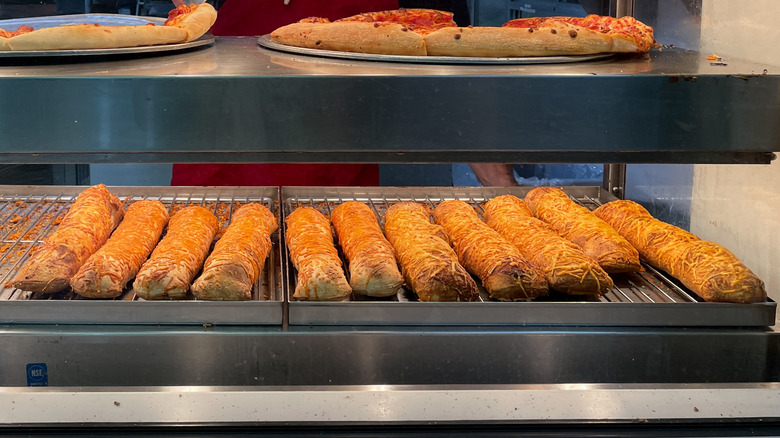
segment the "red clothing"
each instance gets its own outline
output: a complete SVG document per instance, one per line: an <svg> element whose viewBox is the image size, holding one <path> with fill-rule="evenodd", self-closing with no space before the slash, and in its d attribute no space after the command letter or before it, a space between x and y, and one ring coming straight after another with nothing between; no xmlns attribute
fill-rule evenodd
<svg viewBox="0 0 780 438"><path fill-rule="evenodd" d="M271 186L317 185L324 186L378 186L378 164L253 164L174 164L171 185L248 185ZM281 26L312 16L325 17L332 20L364 12L394 9L398 8L398 0L290 0L287 6L283 0L228 0L219 8L217 20L209 32L218 36L245 36L264 35Z"/></svg>

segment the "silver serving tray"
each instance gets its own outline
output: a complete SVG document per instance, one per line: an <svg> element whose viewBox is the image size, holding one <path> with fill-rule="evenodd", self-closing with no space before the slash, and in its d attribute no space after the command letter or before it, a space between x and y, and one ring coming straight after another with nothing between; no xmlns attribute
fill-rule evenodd
<svg viewBox="0 0 780 438"><path fill-rule="evenodd" d="M57 26L87 23L95 23L105 26L112 26L145 25L149 23L161 25L165 22L165 18L155 17L145 17L117 14L76 14L72 15L62 15L0 20L0 28L7 30L15 30L22 25L27 25L37 29ZM58 50L24 51L0 51L0 59L7 58L34 57L60 57L139 54L179 51L209 45L215 43L215 37L208 32L197 39L189 42L161 45L100 49Z"/></svg>
<svg viewBox="0 0 780 438"><path fill-rule="evenodd" d="M398 325L441 326L487 325L494 326L621 326L644 327L764 327L775 325L776 302L771 301L753 304L708 303L695 296L666 274L647 265L641 274L612 274L616 286L602 298L589 300L557 294L529 302L499 302L490 300L484 292L479 302L419 302L411 291L402 288L396 296L383 299L373 299L353 295L348 301L332 302L299 301L291 299L297 275L285 249L285 278L288 304L288 321L290 325L328 325L394 326ZM332 207L348 200L363 201L375 210L381 225L383 211L393 202L413 200L434 205L444 199L462 199L477 207L483 201L502 194L512 194L522 198L532 187L494 188L438 187L282 187L283 212L285 216L298 206L313 206L327 215ZM617 198L599 187L562 187L572 198L591 208Z"/></svg>
<svg viewBox="0 0 780 438"><path fill-rule="evenodd" d="M368 61L394 62L418 64L498 64L511 65L573 63L604 59L616 55L611 53L606 53L587 55L550 56L528 57L502 57L498 58L482 57L419 56L391 55L372 54L351 52L335 51L296 47L277 43L271 40L269 34L258 37L258 45L270 49L289 53L332 58Z"/></svg>
<svg viewBox="0 0 780 438"><path fill-rule="evenodd" d="M55 228L56 218L61 218L76 195L84 190L86 186L0 186L0 293L0 323L69 324L89 324L222 325L251 325L282 326L284 309L283 281L281 277L281 228L271 236L272 248L261 277L255 285L252 301L204 301L192 299L171 301L146 301L138 299L130 289L116 299L85 299L69 291L52 294L35 294L14 289L10 281L29 254L29 248L37 244ZM214 209L221 221L227 222L235 203L260 202L274 210L279 221L279 187L114 187L108 189L121 199L159 199L167 206L200 205ZM227 207L218 211L219 204ZM24 217L32 218L26 224Z"/></svg>

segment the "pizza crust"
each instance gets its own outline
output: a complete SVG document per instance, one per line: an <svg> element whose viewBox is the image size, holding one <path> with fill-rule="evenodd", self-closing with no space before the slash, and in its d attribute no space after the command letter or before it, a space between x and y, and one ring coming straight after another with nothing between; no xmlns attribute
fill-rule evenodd
<svg viewBox="0 0 780 438"><path fill-rule="evenodd" d="M183 42L187 36L185 30L178 27L145 25L139 26L101 26L85 24L44 28L9 38L7 43L11 51L103 49L167 44Z"/></svg>
<svg viewBox="0 0 780 438"><path fill-rule="evenodd" d="M425 41L428 55L439 56L474 57L520 57L597 54L613 51L613 40L610 36L564 23L560 23L552 27L540 29L502 27L444 28L427 35Z"/></svg>
<svg viewBox="0 0 780 438"><path fill-rule="evenodd" d="M217 12L211 4L204 3L199 5L188 13L180 15L167 24L170 27L177 27L183 29L186 33L186 37L183 42L188 42L201 37L208 31L215 22L217 17Z"/></svg>
<svg viewBox="0 0 780 438"><path fill-rule="evenodd" d="M8 45L8 38L4 37L0 37L0 51L9 51L10 49L10 47Z"/></svg>
<svg viewBox="0 0 780 438"><path fill-rule="evenodd" d="M294 23L277 29L270 34L271 40L277 43L299 47L338 51L393 55L426 56L426 47L422 35L411 31L399 24L391 23L373 23L353 21L347 22L319 23Z"/></svg>

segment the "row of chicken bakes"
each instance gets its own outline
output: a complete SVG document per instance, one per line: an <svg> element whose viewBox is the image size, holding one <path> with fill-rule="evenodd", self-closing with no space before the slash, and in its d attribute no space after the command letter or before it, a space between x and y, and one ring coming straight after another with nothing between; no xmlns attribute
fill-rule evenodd
<svg viewBox="0 0 780 438"><path fill-rule="evenodd" d="M524 200L511 195L498 196L483 204L484 222L470 204L456 200L441 201L433 210L421 203L401 202L391 205L384 214L384 232L373 210L362 202L346 201L333 209L330 219L312 207L298 207L286 217L285 240L298 276L293 297L300 300L344 300L353 293L378 297L393 296L404 285L425 301L472 301L480 298L475 275L492 299L503 301L529 300L549 294L550 289L573 295L602 295L614 287L610 274L641 271L640 258L670 274L706 301L749 303L767 300L763 282L727 249L652 217L641 205L624 200L606 203L592 212L572 201L564 191L551 187L531 189ZM13 283L19 289L37 292L56 292L70 288L84 297L107 298L119 296L133 278L133 291L143 299L183 299L191 292L195 298L214 300L248 300L272 246L270 236L279 227L274 214L261 204L249 203L235 211L224 234L212 245L220 225L210 210L197 206L184 207L169 218L167 209L157 200L134 201L125 212L120 200L100 184L81 193L55 232L48 236L19 271ZM343 268L332 230L347 260L347 273Z"/></svg>

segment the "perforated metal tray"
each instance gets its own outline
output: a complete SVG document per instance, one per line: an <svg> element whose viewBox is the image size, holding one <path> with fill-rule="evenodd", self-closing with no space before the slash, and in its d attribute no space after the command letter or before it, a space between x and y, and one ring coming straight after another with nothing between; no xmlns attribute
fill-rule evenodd
<svg viewBox="0 0 780 438"><path fill-rule="evenodd" d="M22 291L13 287L11 281L34 247L53 231L77 196L86 187L66 186L37 187L17 186L0 186L0 323L157 324L241 324L283 325L283 294L281 274L281 229L272 235L272 249L260 278L254 286L251 301L203 301L194 299L171 301L146 301L138 299L129 287L122 296L115 299L86 299L68 290L53 294L34 293ZM128 203L140 199L158 199L172 211L188 205L200 205L213 210L225 229L232 214L242 203L257 202L269 207L279 218L278 187L215 188L197 187L109 187L110 191Z"/></svg>
<svg viewBox="0 0 780 438"><path fill-rule="evenodd" d="M630 274L612 274L616 286L602 297L586 301L582 298L553 293L548 297L527 302L501 302L490 300L483 290L479 302L430 303L418 301L413 292L403 288L390 299L374 299L353 295L348 301L338 302L295 301L291 299L297 275L285 250L285 277L290 325L528 325L551 326L706 326L716 327L737 326L772 326L775 321L775 302L752 304L706 303L666 274L646 264L642 272ZM397 201L419 201L433 207L443 200L458 199L469 202L481 213L481 203L501 194L513 194L522 198L533 187L501 188L458 188L446 187L404 188L346 188L282 187L284 216L299 206L312 206L328 216L333 207L347 200L361 201L373 208L382 226L384 210ZM565 191L576 201L592 209L601 204L617 198L598 187L563 187Z"/></svg>

